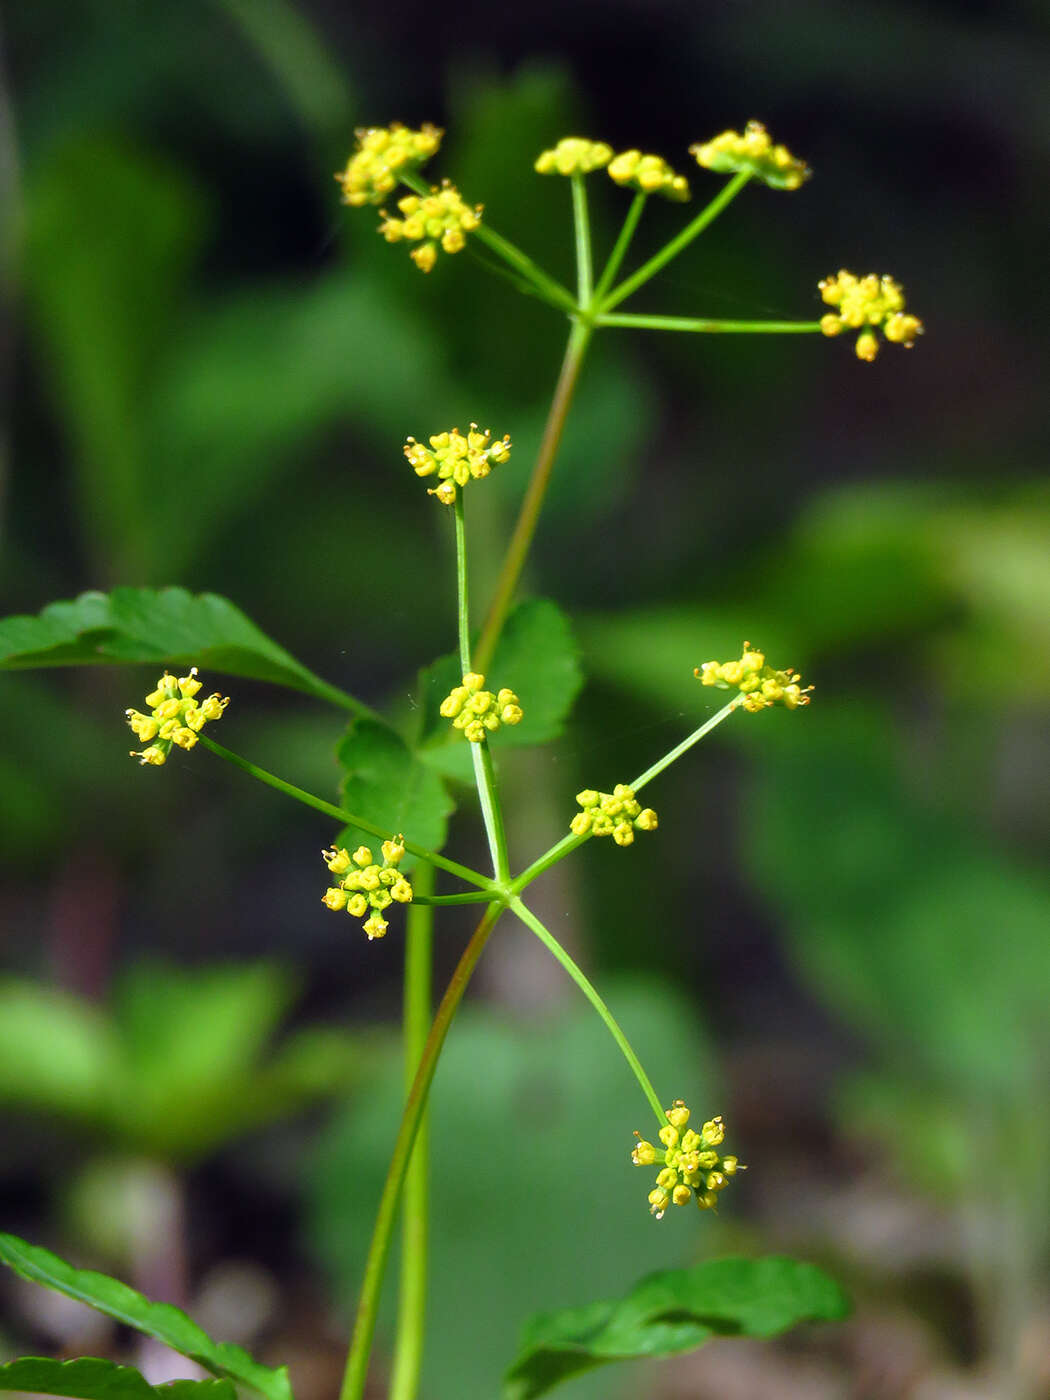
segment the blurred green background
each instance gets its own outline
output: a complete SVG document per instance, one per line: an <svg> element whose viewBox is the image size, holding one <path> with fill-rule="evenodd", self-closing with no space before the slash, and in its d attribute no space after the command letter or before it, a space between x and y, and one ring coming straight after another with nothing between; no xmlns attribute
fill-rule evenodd
<svg viewBox="0 0 1050 1400"><path fill-rule="evenodd" d="M347 159L354 124L436 121L449 131L434 167L558 275L571 275L568 189L531 173L536 152L571 130L660 152L685 171L688 144L758 116L816 171L798 195L752 189L630 309L731 317L815 318L818 280L841 266L894 274L928 330L912 355L888 347L871 367L822 337L599 336L587 367L529 569L528 587L571 615L588 683L562 739L504 764L513 847L528 860L563 828L577 788L620 781L674 744L709 706L690 671L750 638L818 686L809 711L737 718L653 787L661 834L621 854L595 842L536 889L539 910L601 984L663 1092L725 1115L748 1172L717 1219L650 1221L625 1154L645 1108L610 1044L530 935L509 925L492 944L435 1086L435 1272L425 1397L490 1397L530 1311L621 1292L643 1271L729 1250L793 1252L823 1263L855 1293L853 1321L776 1346L720 1341L693 1358L566 1388L583 1398L642 1382L655 1398L1050 1397L1048 740L1050 596L1045 240L1050 25L1045 5L968 3L525 4L510 8L268 0L42 0L8 9L0 71L2 613L30 612L87 588L172 583L226 594L313 669L377 707L416 705L416 670L455 643L449 522L405 475L402 439L476 417L516 440L473 513L478 597L493 577L541 430L566 328L467 257L444 259L428 279L375 235L375 212L341 209L330 174ZM121 715L156 679L141 669L9 675L1 681L0 1100L4 1224L197 1310L203 1323L291 1364L301 1400L328 1395L397 1113L400 933L368 946L320 906L317 851L333 832L195 751L159 774L130 764ZM315 791L333 792L342 721L312 700L237 681L222 740ZM0 1347L125 1353L128 1340L9 1288ZM464 1173L465 1143L507 1141L507 1175ZM608 245L626 201L594 184L596 239ZM439 928L438 979L452 967L469 922L450 916ZM682 216L670 206L650 210L636 247L656 248ZM484 859L469 809L452 825L455 854Z"/></svg>

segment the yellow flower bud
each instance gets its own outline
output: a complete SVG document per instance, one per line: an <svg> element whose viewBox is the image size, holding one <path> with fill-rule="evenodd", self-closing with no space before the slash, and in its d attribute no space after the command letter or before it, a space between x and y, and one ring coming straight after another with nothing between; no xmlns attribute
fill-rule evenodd
<svg viewBox="0 0 1050 1400"><path fill-rule="evenodd" d="M695 144L689 148L699 165L719 173L733 173L746 170L772 188L790 190L798 189L811 173L803 161L796 158L782 145L774 145L764 126L756 121L749 121L743 135L729 129L708 142Z"/></svg>
<svg viewBox="0 0 1050 1400"><path fill-rule="evenodd" d="M370 941L384 937L389 926L387 921L377 912L372 914L370 918L364 923L363 928Z"/></svg>
<svg viewBox="0 0 1050 1400"><path fill-rule="evenodd" d="M352 916L358 918L363 918L369 909L368 902L364 894L359 893L355 893L348 898L346 906L348 913Z"/></svg>
<svg viewBox="0 0 1050 1400"><path fill-rule="evenodd" d="M656 1159L656 1148L649 1142L640 1138L632 1152L632 1160L635 1165L652 1165Z"/></svg>
<svg viewBox="0 0 1050 1400"><path fill-rule="evenodd" d="M682 1184L675 1186L672 1192L672 1199L674 1204L678 1206L682 1206L688 1203L692 1197L692 1192L689 1186Z"/></svg>
<svg viewBox="0 0 1050 1400"><path fill-rule="evenodd" d="M561 139L554 148L542 152L535 162L536 172L543 174L557 174L565 176L590 173L607 165L613 156L612 148L603 142L595 142L584 138L567 137Z"/></svg>
<svg viewBox="0 0 1050 1400"><path fill-rule="evenodd" d="M347 907L348 897L346 891L341 888L333 887L327 890L322 901L330 910L339 911Z"/></svg>

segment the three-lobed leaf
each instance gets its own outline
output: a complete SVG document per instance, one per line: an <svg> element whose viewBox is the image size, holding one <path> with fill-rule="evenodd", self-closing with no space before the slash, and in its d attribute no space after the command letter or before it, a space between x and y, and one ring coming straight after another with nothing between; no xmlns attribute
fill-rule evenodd
<svg viewBox="0 0 1050 1400"><path fill-rule="evenodd" d="M236 1400L236 1392L229 1379L181 1380L154 1386L135 1368L99 1358L81 1358L65 1361L34 1357L21 1357L0 1367L0 1391L12 1391L68 1397L72 1400Z"/></svg>
<svg viewBox="0 0 1050 1400"><path fill-rule="evenodd" d="M312 673L255 625L244 613L222 596L206 593L195 595L180 587L155 588L117 587L109 593L86 592L75 599L51 603L38 614L13 616L0 620L0 669L14 670L67 665L149 663L178 666L196 664L203 669L280 684L363 713L365 707Z"/></svg>
<svg viewBox="0 0 1050 1400"><path fill-rule="evenodd" d="M612 1361L666 1357L693 1350L719 1334L770 1338L802 1322L839 1320L849 1311L848 1299L836 1283L812 1264L773 1256L756 1259L732 1257L704 1262L689 1269L661 1271L645 1277L623 1298L537 1315L525 1327L520 1353L504 1379L503 1400L533 1400L571 1377Z"/></svg>
<svg viewBox="0 0 1050 1400"><path fill-rule="evenodd" d="M77 1269L42 1247L31 1245L11 1234L0 1234L0 1260L27 1281L55 1290L165 1344L220 1377L246 1385L271 1400L292 1400L286 1368L272 1369L257 1362L238 1345L214 1342L191 1318L171 1304L153 1302L125 1284L102 1273Z"/></svg>
<svg viewBox="0 0 1050 1400"><path fill-rule="evenodd" d="M454 805L440 776L413 754L397 733L388 726L365 718L354 722L337 749L337 760L346 773L339 789L343 807L395 835L402 834L416 844L439 851L445 843L447 819ZM363 843L374 850L376 837L350 825L341 832L336 843L351 849ZM402 868L411 869L411 860L406 857Z"/></svg>

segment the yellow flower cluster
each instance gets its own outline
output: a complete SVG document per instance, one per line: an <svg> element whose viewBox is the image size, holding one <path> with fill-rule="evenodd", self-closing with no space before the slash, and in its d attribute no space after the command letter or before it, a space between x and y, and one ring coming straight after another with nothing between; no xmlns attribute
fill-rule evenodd
<svg viewBox="0 0 1050 1400"><path fill-rule="evenodd" d="M572 831L577 837L589 833L595 836L611 835L618 846L627 846L633 843L635 830L652 831L658 827L657 814L651 808L642 809L630 787L619 783L611 794L587 789L577 794L576 800L583 810L575 815L570 825Z"/></svg>
<svg viewBox="0 0 1050 1400"><path fill-rule="evenodd" d="M577 137L567 137L560 140L554 148L542 152L535 162L536 172L543 174L559 174L565 176L590 173L608 165L613 155L612 148L608 144Z"/></svg>
<svg viewBox="0 0 1050 1400"><path fill-rule="evenodd" d="M145 700L151 711L148 715L129 708L125 712L129 724L138 739L149 746L142 751L132 751L131 756L139 758L141 764L159 766L164 764L173 745L189 750L197 743L199 732L208 721L220 718L230 699L215 693L199 704L195 697L202 688L197 676L197 667L192 667L186 676L177 678L165 672Z"/></svg>
<svg viewBox="0 0 1050 1400"><path fill-rule="evenodd" d="M379 203L397 187L403 171L417 169L439 149L443 131L427 123L419 130L410 130L397 122L385 128L361 128L356 131L357 146L344 170L336 173L335 179L340 184L344 203L354 206Z"/></svg>
<svg viewBox="0 0 1050 1400"><path fill-rule="evenodd" d="M475 422L465 437L457 428L429 437L430 449L409 436L403 449L406 457L416 474L421 477L437 474L440 485L428 490L447 506L455 502L457 487L462 488L472 479L482 479L490 473L492 466L509 460L512 439L507 435L493 442L490 429L480 430Z"/></svg>
<svg viewBox="0 0 1050 1400"><path fill-rule="evenodd" d="M388 242L411 241L421 245L410 250L410 256L422 272L429 272L436 263L439 245L447 253L452 254L462 250L465 245L465 235L475 230L481 222L482 206L468 206L455 187L446 179L440 189L434 188L427 196L407 195L397 202L403 218L394 218L382 210L383 221L378 230Z"/></svg>
<svg viewBox="0 0 1050 1400"><path fill-rule="evenodd" d="M700 1210L716 1208L719 1194L728 1184L730 1177L747 1168L733 1155L721 1156L718 1150L724 1142L725 1130L722 1118L718 1116L704 1123L699 1133L687 1127L690 1112L682 1100L676 1100L666 1114L669 1123L659 1131L659 1137L663 1150L640 1138L632 1153L632 1160L636 1165L651 1166L662 1160L665 1164L656 1178L657 1184L648 1197L651 1212L657 1220L662 1219L668 1204L685 1205L694 1197Z"/></svg>
<svg viewBox="0 0 1050 1400"><path fill-rule="evenodd" d="M608 165L607 172L614 181L622 186L628 186L646 195L656 193L677 202L686 202L690 197L689 185L685 177L677 174L663 158L656 155L644 155L637 150L630 150L616 155Z"/></svg>
<svg viewBox="0 0 1050 1400"><path fill-rule="evenodd" d="M757 121L749 121L743 134L728 129L708 142L696 144L689 148L700 166L722 173L732 173L747 170L755 177L773 188L792 190L797 189L812 174L804 162L794 157L784 145L774 145L764 125Z"/></svg>
<svg viewBox="0 0 1050 1400"><path fill-rule="evenodd" d="M737 688L743 695L742 707L752 713L777 704L793 709L810 704L811 686L803 688L799 683L802 678L791 669L776 670L765 663L764 653L752 649L749 642L745 641L741 658L727 663L709 661L694 669L694 673L705 686L715 686L721 689Z"/></svg>
<svg viewBox="0 0 1050 1400"><path fill-rule="evenodd" d="M920 319L904 311L905 301L902 288L892 277L870 274L861 278L846 270L840 270L836 277L828 277L818 284L824 302L837 310L823 316L820 323L824 335L833 337L848 329L860 330L855 347L858 358L870 362L875 359L879 348L879 340L873 327L879 326L886 340L910 348L924 328Z"/></svg>
<svg viewBox="0 0 1050 1400"><path fill-rule="evenodd" d="M328 868L337 878L336 884L326 891L322 901L332 910L345 910L355 918L369 916L362 926L370 941L384 936L389 925L381 914L393 902L406 904L412 901L413 893L409 880L396 868L406 852L400 836L394 841L383 841L382 846L383 865L375 863L370 849L361 845L352 855L344 848L321 851Z"/></svg>
<svg viewBox="0 0 1050 1400"><path fill-rule="evenodd" d="M452 719L454 728L462 731L470 742L479 743L503 725L517 725L524 715L517 695L505 687L496 693L483 689L485 676L475 673L468 673L463 676L461 685L454 688L441 703L438 711L443 717Z"/></svg>

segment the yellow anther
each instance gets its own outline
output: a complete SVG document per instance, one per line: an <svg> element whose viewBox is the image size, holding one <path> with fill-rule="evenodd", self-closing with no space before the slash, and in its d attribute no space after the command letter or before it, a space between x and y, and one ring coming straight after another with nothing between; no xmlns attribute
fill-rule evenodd
<svg viewBox="0 0 1050 1400"><path fill-rule="evenodd" d="M789 710L810 704L809 692L814 688L800 686L801 677L789 667L785 670L776 670L765 662L765 654L751 648L750 642L745 642L741 658L723 663L708 661L693 669L695 675L703 685L724 689L736 688L741 692L743 709L753 713L780 703Z"/></svg>
<svg viewBox="0 0 1050 1400"><path fill-rule="evenodd" d="M704 1123L699 1133L687 1127L690 1111L681 1100L675 1100L666 1114L669 1122L659 1130L659 1137L666 1150L663 1154L664 1164L657 1174L655 1187L648 1195L651 1213L661 1219L669 1201L679 1205L686 1204L695 1194L699 1209L711 1209L716 1206L719 1194L729 1183L729 1178L744 1168L734 1154L721 1158L715 1149L721 1145L726 1131L720 1115ZM632 1152L632 1161L637 1165L650 1166L656 1163L661 1155L655 1147L636 1134L637 1143Z"/></svg>
<svg viewBox="0 0 1050 1400"><path fill-rule="evenodd" d="M745 171L773 188L791 190L798 189L811 173L805 163L792 155L784 145L775 145L761 122L750 121L743 134L728 129L707 143L699 143L689 148L699 165L719 173L733 173Z"/></svg>
<svg viewBox="0 0 1050 1400"><path fill-rule="evenodd" d="M879 328L886 341L911 348L924 328L920 318L904 311L905 300L902 287L891 277L872 274L860 277L844 269L835 276L823 279L818 285L823 301L837 310L822 316L820 325L823 335L833 337L848 329L860 331L855 346L857 357L871 363L879 353L880 341L875 328Z"/></svg>
<svg viewBox="0 0 1050 1400"><path fill-rule="evenodd" d="M199 733L208 721L220 718L230 699L215 694L200 705L195 698L202 686L197 677L197 667L192 667L186 676L177 678L165 671L145 701L152 713L146 714L129 708L124 713L130 727L140 741L151 745L146 750L132 753L143 765L162 766L174 745L188 751L196 745Z"/></svg>
<svg viewBox="0 0 1050 1400"><path fill-rule="evenodd" d="M557 174L565 176L590 173L608 165L613 155L612 148L604 142L597 142L577 137L567 137L561 139L554 148L542 152L535 162L536 172L543 174Z"/></svg>
<svg viewBox="0 0 1050 1400"><path fill-rule="evenodd" d="M478 743L505 724L514 725L520 722L523 712L516 693L503 687L497 694L483 688L485 676L475 673L468 673L463 676L461 685L455 687L440 703L439 712L443 717L452 719L453 728L461 730L470 742Z"/></svg>
<svg viewBox="0 0 1050 1400"><path fill-rule="evenodd" d="M461 251L465 244L465 235L476 230L482 220L482 205L468 206L454 185L445 180L440 188L435 188L427 195L410 194L398 200L397 205L402 217L395 217L382 210L382 222L378 230L389 243L407 241L421 244L409 254L422 271L429 273L437 259L438 246L449 255Z"/></svg>
<svg viewBox="0 0 1050 1400"><path fill-rule="evenodd" d="M406 852L401 835L396 838L383 840L381 848L383 865L374 862L371 849L361 844L351 855L344 847L322 850L322 856L330 872L337 877L336 886L324 895L324 902L332 909L345 909L353 917L367 920L363 927L370 940L383 937L389 925L380 915L392 902L407 903L412 901L411 882L396 868Z"/></svg>
<svg viewBox="0 0 1050 1400"><path fill-rule="evenodd" d="M437 151L443 134L441 129L428 124L417 130L411 130L395 122L386 128L363 128L356 131L357 146L345 169L334 176L342 190L343 202L350 205L378 204L395 189L404 171L417 169Z"/></svg>
<svg viewBox="0 0 1050 1400"><path fill-rule="evenodd" d="M659 194L669 199L679 202L687 201L691 195L686 177L676 174L664 159L655 155L643 155L639 150L629 150L615 156L608 165L607 170L611 178L620 185L630 187L643 194Z"/></svg>
<svg viewBox="0 0 1050 1400"><path fill-rule="evenodd" d="M491 473L492 466L507 461L512 444L508 435L493 442L490 429L481 430L472 422L468 435L464 436L456 429L431 436L429 448L409 436L403 449L406 457L416 474L422 478L437 474L439 485L429 491L443 503L451 505L455 500L457 487L462 488L471 480L482 479Z"/></svg>

